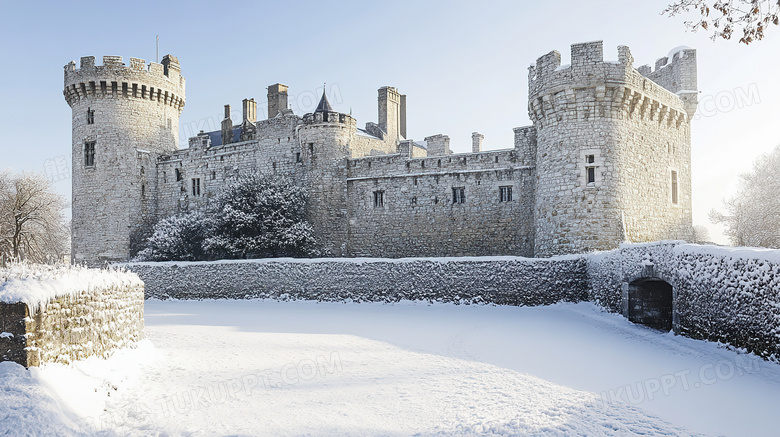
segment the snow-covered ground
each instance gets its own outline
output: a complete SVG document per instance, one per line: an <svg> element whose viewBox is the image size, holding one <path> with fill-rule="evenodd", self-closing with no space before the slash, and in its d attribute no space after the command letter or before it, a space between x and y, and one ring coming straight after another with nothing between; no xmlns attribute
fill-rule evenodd
<svg viewBox="0 0 780 437"><path fill-rule="evenodd" d="M532 307L461 306L402 303L397 305L246 301L146 301L146 339L137 350L124 350L108 360L91 359L69 367L51 365L28 372L16 364L0 363L0 433L42 435L57 430L59 434L144 435L576 435L777 435L777 412L780 408L780 366L715 346L717 345L652 331L587 303Z"/></svg>

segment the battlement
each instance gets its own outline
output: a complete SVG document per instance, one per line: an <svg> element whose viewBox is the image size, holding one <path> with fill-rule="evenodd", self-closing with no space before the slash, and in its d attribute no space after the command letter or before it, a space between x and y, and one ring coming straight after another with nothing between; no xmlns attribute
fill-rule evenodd
<svg viewBox="0 0 780 437"><path fill-rule="evenodd" d="M666 57L658 61L657 73L649 71L649 66L638 70L633 67L633 57L628 47L618 46L618 61L604 61L602 41L576 44L571 45L571 64L562 66L560 52L553 51L539 58L535 65L529 66L529 114L537 121L553 114L558 117L575 114L571 109L583 107L581 116L588 117L596 110L609 116L622 111L632 116L638 108L640 115L655 119L658 114L670 123L678 126L686 116L689 121L696 109L696 69L695 50L684 48L670 54L671 62Z"/></svg>
<svg viewBox="0 0 780 437"><path fill-rule="evenodd" d="M172 106L181 111L185 102L185 79L181 74L181 68L177 58L167 54L160 63L151 63L147 65L145 59L131 58L128 67L121 56L103 56L103 65L95 65L95 56L81 57L78 69L74 60L64 66L64 96L70 106L84 98L133 98L153 100Z"/></svg>
<svg viewBox="0 0 780 437"><path fill-rule="evenodd" d="M341 124L353 127L356 127L356 119L349 115L333 111L309 113L303 116L303 125L332 125Z"/></svg>

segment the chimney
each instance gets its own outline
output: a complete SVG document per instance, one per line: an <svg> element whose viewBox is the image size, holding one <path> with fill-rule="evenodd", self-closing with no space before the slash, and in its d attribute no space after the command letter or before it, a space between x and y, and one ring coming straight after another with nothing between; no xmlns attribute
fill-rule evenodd
<svg viewBox="0 0 780 437"><path fill-rule="evenodd" d="M268 87L268 92L267 96L268 104L268 117L269 119L274 117L281 112L288 108L288 86L278 83Z"/></svg>
<svg viewBox="0 0 780 437"><path fill-rule="evenodd" d="M484 136L481 134L477 132L473 132L472 135L472 152L474 153L478 153L482 151L482 147Z"/></svg>
<svg viewBox="0 0 780 437"><path fill-rule="evenodd" d="M399 127L400 123L400 95L395 88L386 86L378 89L378 123L380 128L387 134L386 139L396 144L398 142L400 131Z"/></svg>
<svg viewBox="0 0 780 437"><path fill-rule="evenodd" d="M406 114L406 95L400 95L400 134L405 140L407 137Z"/></svg>
<svg viewBox="0 0 780 437"><path fill-rule="evenodd" d="M225 118L222 122L221 129L221 136L223 145L229 144L233 142L233 126L232 121L230 117L230 105L224 105L225 113Z"/></svg>
<svg viewBox="0 0 780 437"><path fill-rule="evenodd" d="M257 107L256 103L254 99L245 99L242 101L243 113L243 121L246 122L255 123L257 120L257 115L256 113Z"/></svg>

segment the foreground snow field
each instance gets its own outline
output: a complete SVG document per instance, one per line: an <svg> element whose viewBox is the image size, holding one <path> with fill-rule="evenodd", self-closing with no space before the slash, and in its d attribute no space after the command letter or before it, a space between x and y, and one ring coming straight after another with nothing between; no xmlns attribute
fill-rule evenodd
<svg viewBox="0 0 780 437"><path fill-rule="evenodd" d="M137 350L123 350L109 360L88 360L71 367L51 365L28 372L16 364L0 363L0 434L125 435L316 435L696 435L777 435L776 415L780 404L780 366L710 344L649 330L586 303L531 308L401 303L397 305L246 301L146 301L146 339Z"/></svg>

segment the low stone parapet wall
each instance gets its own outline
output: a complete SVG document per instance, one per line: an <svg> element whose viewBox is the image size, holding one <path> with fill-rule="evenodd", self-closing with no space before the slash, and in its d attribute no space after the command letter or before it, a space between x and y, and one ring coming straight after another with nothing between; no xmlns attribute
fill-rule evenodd
<svg viewBox="0 0 780 437"><path fill-rule="evenodd" d="M563 257L547 259L534 259L515 257L484 257L460 258L353 259L278 259L190 262L132 263L125 267L138 274L146 284L146 297L162 299L227 299L266 298L280 300L298 300L372 302L394 302L402 300L459 303L481 303L505 305L544 305L562 301L577 302L587 297L587 280L585 260L581 257Z"/></svg>
<svg viewBox="0 0 780 437"><path fill-rule="evenodd" d="M132 344L143 337L143 307L144 285L136 275L128 272L113 270L99 270L71 267L19 266L0 270L0 361L14 361L26 367L37 366L46 363L67 363L92 356L106 357L115 350Z"/></svg>

